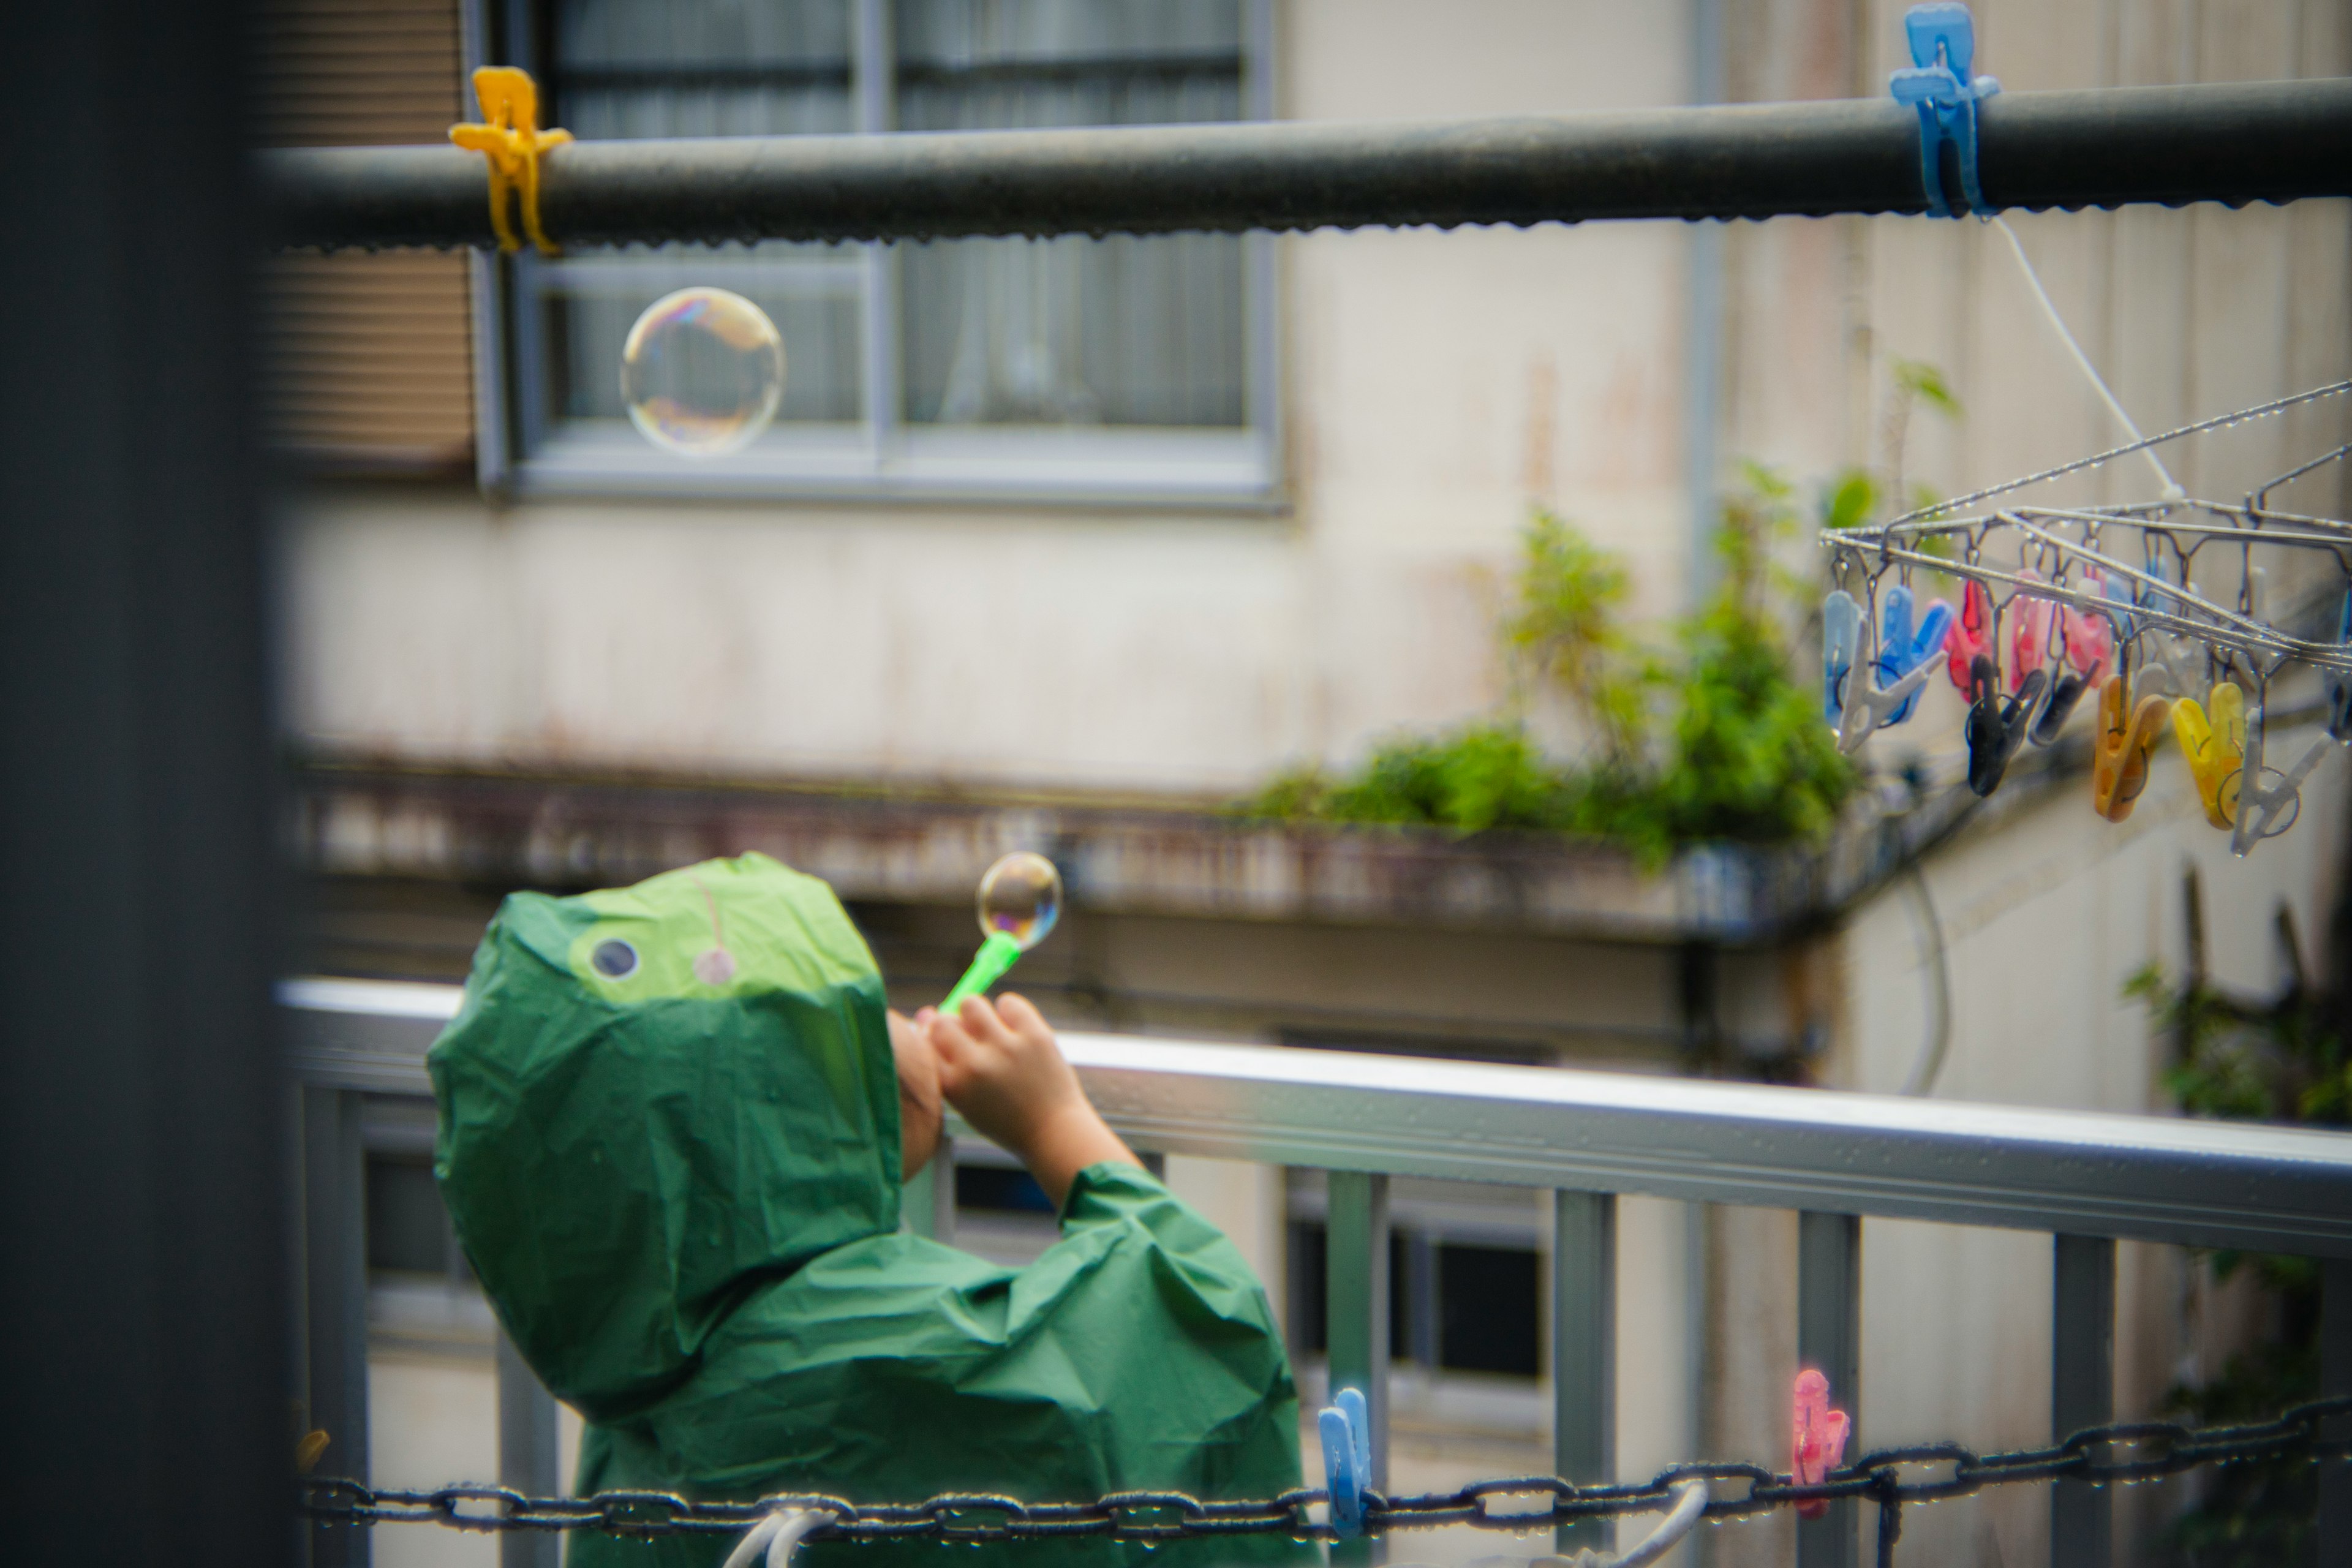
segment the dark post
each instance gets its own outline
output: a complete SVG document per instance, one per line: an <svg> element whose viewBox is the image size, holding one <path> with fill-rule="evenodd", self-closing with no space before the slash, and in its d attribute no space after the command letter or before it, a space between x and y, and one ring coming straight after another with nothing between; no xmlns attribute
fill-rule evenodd
<svg viewBox="0 0 2352 1568"><path fill-rule="evenodd" d="M1799 1357L1801 1365L1819 1369L1829 1380L1832 1405L1848 1412L1851 1423L1844 1454L1851 1459L1863 1452L1859 1425L1860 1275L1861 1220L1855 1215L1806 1212L1800 1214ZM1832 1502L1822 1516L1799 1522L1797 1559L1801 1568L1854 1568L1857 1559L1855 1504L1850 1500Z"/></svg>
<svg viewBox="0 0 2352 1568"><path fill-rule="evenodd" d="M2085 1427L2105 1425L2114 1418L2114 1348L2116 1243L2110 1238L2060 1235L2054 1237L2053 1394L2051 1438L2055 1443ZM2080 1481L2060 1480L2052 1489L2052 1563L2101 1568L2111 1560L2112 1494Z"/></svg>
<svg viewBox="0 0 2352 1568"><path fill-rule="evenodd" d="M1558 1475L1580 1485L1617 1481L1614 1447L1616 1229L1616 1194L1557 1190L1552 1284L1552 1332L1555 1465ZM1602 1521L1586 1520L1559 1527L1556 1542L1564 1555L1585 1548L1606 1552L1609 1533Z"/></svg>
<svg viewBox="0 0 2352 1568"><path fill-rule="evenodd" d="M0 340L8 352L0 391L0 903L7 921L0 955L0 1337L8 1367L0 1481L7 1562L16 1565L177 1560L254 1566L288 1562L294 1428L285 1256L286 1106L268 982L275 963L264 565L247 368L251 332L244 113L245 7L150 0L14 7L0 63L0 144L11 149L0 205Z"/></svg>

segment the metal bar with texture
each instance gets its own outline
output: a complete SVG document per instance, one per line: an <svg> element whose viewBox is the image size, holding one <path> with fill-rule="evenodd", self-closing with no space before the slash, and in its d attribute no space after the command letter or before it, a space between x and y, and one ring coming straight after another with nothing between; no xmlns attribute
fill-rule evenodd
<svg viewBox="0 0 2352 1568"><path fill-rule="evenodd" d="M556 148L545 159L542 211L551 234L572 246L659 241L883 240L982 236L1173 232L1658 218L1734 218L1924 211L1915 115L1888 99L1869 99L1420 122L1291 121L964 133L589 142ZM2030 208L2285 200L2352 193L2352 80L2306 80L2003 94L1980 109L1982 188L1995 206ZM481 159L440 146L278 150L258 155L270 237L287 246L486 246L491 243Z"/></svg>
<svg viewBox="0 0 2352 1568"><path fill-rule="evenodd" d="M1983 1105L1757 1085L1071 1033L1061 1043L1105 1119L1137 1149L1296 1166L1590 1191L2352 1258L2352 1134L2304 1129ZM309 1080L385 1093L427 1093L422 1053L457 1007L457 987L309 980L284 983L297 1066Z"/></svg>
<svg viewBox="0 0 2352 1568"><path fill-rule="evenodd" d="M1555 1473L1579 1484L1616 1481L1614 1430L1616 1349L1615 1315L1617 1200L1614 1194L1566 1190L1556 1192L1551 1289ZM1582 1548L1607 1549L1606 1526L1601 1520L1584 1520L1560 1527L1557 1541L1563 1555Z"/></svg>
<svg viewBox="0 0 2352 1568"><path fill-rule="evenodd" d="M1809 1212L1799 1215L1798 1354L1801 1365L1820 1370L1829 1380L1832 1404L1847 1412L1850 1422L1845 1454L1853 1458L1864 1451L1860 1420L1860 1218L1845 1214ZM1857 1509L1851 1500L1833 1500L1820 1517L1798 1521L1798 1568L1855 1568Z"/></svg>
<svg viewBox="0 0 2352 1568"><path fill-rule="evenodd" d="M2056 1442L2085 1428L2107 1424L2114 1416L2114 1352L2116 1244L2112 1239L2063 1235L2053 1237L2053 1321L2051 1436ZM2111 1560L2112 1490L2063 1479L2053 1485L2051 1562L2083 1568L2104 1568Z"/></svg>

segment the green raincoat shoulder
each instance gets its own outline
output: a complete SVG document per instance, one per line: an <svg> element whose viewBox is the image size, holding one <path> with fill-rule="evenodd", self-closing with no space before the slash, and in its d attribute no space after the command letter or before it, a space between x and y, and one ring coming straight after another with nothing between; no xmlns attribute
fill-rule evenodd
<svg viewBox="0 0 2352 1568"><path fill-rule="evenodd" d="M509 1336L551 1390L587 1418L577 1489L651 1488L713 1500L815 1491L870 1503L981 1490L1037 1502L1089 1500L1112 1489L1173 1489L1209 1498L1265 1497L1299 1484L1297 1392L1262 1289L1231 1243L1139 1168L1100 1164L1080 1174L1063 1207L1060 1239L1027 1268L1008 1269L898 1230L900 1133L879 972L824 884L756 855L676 870L624 891L509 898L478 950L462 1008L427 1058L440 1110L436 1169L460 1241ZM705 1568L725 1555L726 1538L671 1536L651 1545L576 1534L572 1562ZM977 1568L1096 1568L1146 1560L1141 1548L1074 1540L987 1547ZM1305 1559L1286 1538L1183 1542L1148 1555L1174 1568ZM804 1546L812 1568L933 1563L940 1546Z"/></svg>

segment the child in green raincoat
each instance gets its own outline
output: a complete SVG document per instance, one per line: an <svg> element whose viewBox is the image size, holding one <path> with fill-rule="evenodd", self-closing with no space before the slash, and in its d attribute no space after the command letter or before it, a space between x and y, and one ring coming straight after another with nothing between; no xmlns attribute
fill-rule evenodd
<svg viewBox="0 0 2352 1568"><path fill-rule="evenodd" d="M649 1489L717 1500L815 1491L862 1502L918 1500L949 1490L1066 1502L1126 1489L1178 1489L1206 1500L1270 1496L1299 1484L1297 1391L1262 1289L1233 1246L1148 1173L1092 1110L1041 1016L1020 998L968 1001L956 1017L887 1014L876 963L829 889L762 856L670 871L626 890L507 899L478 950L461 1009L427 1058L440 1110L436 1170L459 1238L506 1331L547 1386L587 1418L577 1489ZM974 1127L1019 1156L1060 1209L1062 1237L1029 1268L1010 1270L898 1229L901 1181L929 1161L940 1137L942 1093ZM708 1568L728 1552L728 1537L671 1534L646 1544L582 1531L570 1537L572 1563ZM1073 1537L983 1547L994 1568L1108 1568L1144 1561L1140 1546ZM1172 1568L1296 1560L1302 1550L1278 1534L1178 1542L1151 1555ZM800 1549L814 1568L928 1568L943 1548L930 1542L868 1545L817 1542Z"/></svg>

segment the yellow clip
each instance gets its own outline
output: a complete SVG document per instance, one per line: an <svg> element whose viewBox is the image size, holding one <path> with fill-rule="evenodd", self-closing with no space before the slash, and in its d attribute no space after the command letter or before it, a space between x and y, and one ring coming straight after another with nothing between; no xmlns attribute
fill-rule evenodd
<svg viewBox="0 0 2352 1568"><path fill-rule="evenodd" d="M501 250L510 254L521 248L506 214L509 188L519 192L524 230L542 255L556 255L558 247L545 236L539 215L540 160L547 149L572 141L570 132L558 129L538 130L537 88L527 72L512 67L484 67L474 71L472 79L486 124L462 123L450 127L449 137L457 145L486 153L488 162L490 214Z"/></svg>
<svg viewBox="0 0 2352 1568"><path fill-rule="evenodd" d="M2164 697L2154 695L2144 696L2126 719L2126 689L2123 675L2110 676L2102 687L2094 775L2095 807L2103 818L2118 824L2127 817L2147 783L2147 757L2161 731L2169 705Z"/></svg>
<svg viewBox="0 0 2352 1568"><path fill-rule="evenodd" d="M2177 737L2193 775L2209 824L2217 828L2230 829L2236 818L2246 736L2245 703L2242 690L2231 681L2216 683L2210 693L2210 712L2192 699L2181 699L2174 707L2172 716Z"/></svg>

